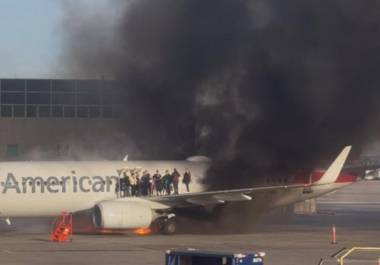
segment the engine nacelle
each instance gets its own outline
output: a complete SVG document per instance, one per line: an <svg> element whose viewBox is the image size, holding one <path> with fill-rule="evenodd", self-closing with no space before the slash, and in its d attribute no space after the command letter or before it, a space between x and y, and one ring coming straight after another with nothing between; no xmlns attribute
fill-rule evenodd
<svg viewBox="0 0 380 265"><path fill-rule="evenodd" d="M93 217L94 225L97 227L109 229L132 229L145 227L149 227L153 220L153 213L151 208L143 203L136 202L108 201L97 204L94 208L94 212Z"/></svg>

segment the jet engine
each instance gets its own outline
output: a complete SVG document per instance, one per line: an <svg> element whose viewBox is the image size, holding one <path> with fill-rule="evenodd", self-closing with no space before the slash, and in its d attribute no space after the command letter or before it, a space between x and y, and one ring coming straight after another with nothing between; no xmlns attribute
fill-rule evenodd
<svg viewBox="0 0 380 265"><path fill-rule="evenodd" d="M132 229L145 227L149 227L154 219L152 209L148 206L142 203L137 202L108 201L97 204L94 208L93 221L95 226L100 228L111 229Z"/></svg>

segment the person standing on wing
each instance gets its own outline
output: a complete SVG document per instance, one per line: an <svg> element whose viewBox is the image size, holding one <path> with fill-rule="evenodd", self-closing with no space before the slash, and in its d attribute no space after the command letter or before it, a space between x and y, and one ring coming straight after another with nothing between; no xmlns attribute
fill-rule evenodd
<svg viewBox="0 0 380 265"><path fill-rule="evenodd" d="M180 174L175 167L174 170L171 176L172 176L172 181L174 190L174 194L178 194L178 189Z"/></svg>
<svg viewBox="0 0 380 265"><path fill-rule="evenodd" d="M156 192L156 196L161 195L162 189L162 181L161 176L158 170L156 170L156 172L153 176L153 180L154 188Z"/></svg>
<svg viewBox="0 0 380 265"><path fill-rule="evenodd" d="M184 174L182 182L185 184L187 192L190 192L189 185L191 181L191 174L189 170L187 168Z"/></svg>
<svg viewBox="0 0 380 265"><path fill-rule="evenodd" d="M171 175L170 176L168 169L167 171L166 169L165 174L162 178L162 182L165 190L166 190L167 195L170 195L171 193L171 184L172 180Z"/></svg>

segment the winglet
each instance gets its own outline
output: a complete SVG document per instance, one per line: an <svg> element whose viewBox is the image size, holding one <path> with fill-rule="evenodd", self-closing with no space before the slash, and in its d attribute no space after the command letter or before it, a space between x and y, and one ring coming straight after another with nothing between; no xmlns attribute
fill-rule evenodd
<svg viewBox="0 0 380 265"><path fill-rule="evenodd" d="M352 146L346 146L341 152L335 160L326 171L320 180L319 180L314 184L325 184L334 183L337 179L351 150Z"/></svg>

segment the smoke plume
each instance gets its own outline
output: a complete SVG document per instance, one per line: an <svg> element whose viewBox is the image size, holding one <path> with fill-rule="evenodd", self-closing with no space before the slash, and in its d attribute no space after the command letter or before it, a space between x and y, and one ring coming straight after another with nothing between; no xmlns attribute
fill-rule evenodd
<svg viewBox="0 0 380 265"><path fill-rule="evenodd" d="M125 129L147 157L164 158L180 158L198 153L209 155L218 160L229 160L225 163L215 162L206 181L211 188L241 187L268 176L287 176L302 168L312 168L319 159L332 159L344 145L352 144L356 153L375 138L379 125L377 102L380 95L378 71L380 63L380 1L336 0L327 1L235 0L132 0L128 1L110 1L97 8L65 1L62 28L63 49L61 58L66 70L82 77L106 77L121 80L125 88Z"/></svg>

